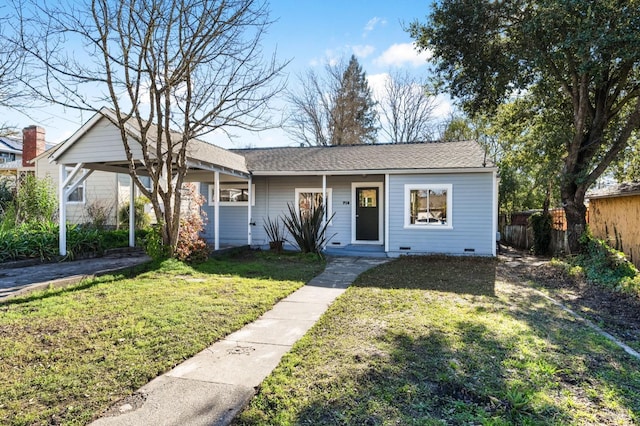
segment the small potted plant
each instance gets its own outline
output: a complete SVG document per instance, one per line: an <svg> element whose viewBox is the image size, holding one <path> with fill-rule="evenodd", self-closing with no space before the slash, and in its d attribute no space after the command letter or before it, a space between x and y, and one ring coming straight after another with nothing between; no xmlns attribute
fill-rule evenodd
<svg viewBox="0 0 640 426"><path fill-rule="evenodd" d="M279 253L283 250L284 238L284 226L278 218L274 220L267 216L267 220L263 220L263 227L266 233L269 240L269 245L271 250Z"/></svg>

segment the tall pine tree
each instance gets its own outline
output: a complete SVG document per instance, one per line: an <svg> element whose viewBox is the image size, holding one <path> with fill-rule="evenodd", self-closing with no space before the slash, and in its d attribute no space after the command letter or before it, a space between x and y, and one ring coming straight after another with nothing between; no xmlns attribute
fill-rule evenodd
<svg viewBox="0 0 640 426"><path fill-rule="evenodd" d="M331 112L331 145L347 145L375 143L377 132L376 120L377 114L371 91L367 81L365 73L354 55L352 55L348 65L343 74L340 87L337 93Z"/></svg>

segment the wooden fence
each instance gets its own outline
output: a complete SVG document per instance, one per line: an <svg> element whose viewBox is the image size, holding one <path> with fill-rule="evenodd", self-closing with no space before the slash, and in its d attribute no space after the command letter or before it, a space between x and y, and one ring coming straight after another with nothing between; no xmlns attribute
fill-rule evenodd
<svg viewBox="0 0 640 426"><path fill-rule="evenodd" d="M529 211L525 212L514 213L511 217L511 224L507 225L506 215L502 215L500 222L501 226L501 240L507 244L518 249L529 250L533 248L534 239L533 230L528 224L528 218L538 211ZM552 218L551 251L554 255L560 255L568 252L568 246L566 236L566 221L563 209L554 209L549 211Z"/></svg>

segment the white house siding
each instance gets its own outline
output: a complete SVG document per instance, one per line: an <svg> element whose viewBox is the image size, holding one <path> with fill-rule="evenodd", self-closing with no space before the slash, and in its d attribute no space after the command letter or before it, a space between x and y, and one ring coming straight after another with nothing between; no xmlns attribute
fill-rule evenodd
<svg viewBox="0 0 640 426"><path fill-rule="evenodd" d="M111 209L110 219L108 225L115 226L117 218L118 200L118 174L105 172L95 171L84 181L85 189L85 201L82 203L67 203L67 221L70 223L80 224L90 222L90 218L87 214L87 206L93 203L99 203ZM39 178L50 178L56 190L56 196L58 195L57 191L59 178L59 172L58 165L49 163L47 157L39 159L36 163L36 176Z"/></svg>
<svg viewBox="0 0 640 426"><path fill-rule="evenodd" d="M266 248L269 242L263 228L263 224L267 217L273 218L285 216L288 211L287 204L295 204L295 188L322 188L322 176L290 176L286 177L274 176L259 176L253 178L252 182L255 186L255 203L252 207L252 237L252 245ZM352 191L351 182L384 182L384 175L360 176L327 176L326 187L332 189L332 209L335 215L328 229L328 236L334 235L330 243L338 243L342 246L350 244L351 240ZM232 206L220 205L220 244L247 244L247 206ZM209 242L214 240L214 207L208 205L208 198L205 209L208 217L208 221L205 231L205 237ZM207 185L202 185L201 192L207 198Z"/></svg>
<svg viewBox="0 0 640 426"><path fill-rule="evenodd" d="M99 162L118 161L122 161L126 156L118 128L110 123L106 118L102 118L96 125L90 128L85 135L81 138L73 145L73 149L64 152L57 161L66 164L74 164L82 162L92 162L99 158ZM141 150L137 142L130 140L130 145L135 158L142 158Z"/></svg>
<svg viewBox="0 0 640 426"><path fill-rule="evenodd" d="M389 256L396 256L404 254L433 254L470 255L493 255L493 242L495 238L493 227L494 204L493 199L493 173L461 173L457 174L396 175L390 175L389 214ZM452 184L452 229L423 228L425 229L405 228L405 184Z"/></svg>

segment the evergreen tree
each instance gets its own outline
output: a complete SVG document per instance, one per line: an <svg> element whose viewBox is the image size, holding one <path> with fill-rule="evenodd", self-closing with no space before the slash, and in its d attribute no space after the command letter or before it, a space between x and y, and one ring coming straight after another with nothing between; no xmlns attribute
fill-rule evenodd
<svg viewBox="0 0 640 426"><path fill-rule="evenodd" d="M341 84L336 96L331 113L331 145L349 145L369 143L375 143L377 130L376 124L377 116L371 90L366 79L366 75L356 58L353 54L342 76Z"/></svg>

